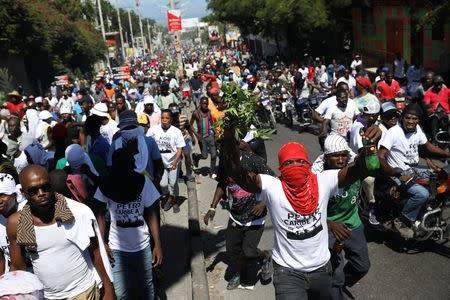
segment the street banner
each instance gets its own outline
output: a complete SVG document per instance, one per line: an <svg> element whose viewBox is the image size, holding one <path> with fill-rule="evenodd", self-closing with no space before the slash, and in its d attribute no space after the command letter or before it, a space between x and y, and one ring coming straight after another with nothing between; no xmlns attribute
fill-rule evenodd
<svg viewBox="0 0 450 300"><path fill-rule="evenodd" d="M59 75L61 76L57 76L53 77L55 78L56 85L62 86L63 85L68 85L69 83L68 76L66 75Z"/></svg>
<svg viewBox="0 0 450 300"><path fill-rule="evenodd" d="M168 10L167 13L168 19L168 23L169 31L180 31L182 30L181 19L181 10Z"/></svg>
<svg viewBox="0 0 450 300"><path fill-rule="evenodd" d="M219 40L220 37L219 34L218 26L214 25L212 26L208 26L209 38L210 41L214 41Z"/></svg>
<svg viewBox="0 0 450 300"><path fill-rule="evenodd" d="M227 42L228 41L237 41L241 36L240 32L237 30L229 30L226 35Z"/></svg>
<svg viewBox="0 0 450 300"><path fill-rule="evenodd" d="M131 79L130 68L128 65L123 65L125 66L116 67L112 68L113 73L114 75L114 79Z"/></svg>

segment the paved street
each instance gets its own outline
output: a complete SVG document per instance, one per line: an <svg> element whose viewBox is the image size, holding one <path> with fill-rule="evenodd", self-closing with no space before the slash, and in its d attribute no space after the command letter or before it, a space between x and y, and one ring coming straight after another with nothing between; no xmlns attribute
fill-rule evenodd
<svg viewBox="0 0 450 300"><path fill-rule="evenodd" d="M442 246L427 245L418 250L405 253L400 242L391 236L387 234L367 230L368 247L372 266L368 274L356 285L349 289L356 299L450 299L450 242ZM207 226L201 221L202 235L210 294L210 298L214 300L223 299L274 299L274 289L271 282L262 284L259 280L253 291L242 290L226 291L226 285L231 276L225 251L225 232L228 219L228 212L219 205L216 214L214 221ZM296 125L291 129L279 124L277 134L273 136L273 140L266 142L269 166L275 171L277 167L277 153L282 144L288 141L297 141L303 143L307 150L312 162L320 153L316 135L307 132L299 134L299 129ZM199 204L200 216L202 219L212 201L216 185L215 181L205 177L197 178L197 189ZM265 230L259 246L260 249L271 249L273 242L273 229L269 218L267 218ZM200 168L209 165L209 160L200 162Z"/></svg>

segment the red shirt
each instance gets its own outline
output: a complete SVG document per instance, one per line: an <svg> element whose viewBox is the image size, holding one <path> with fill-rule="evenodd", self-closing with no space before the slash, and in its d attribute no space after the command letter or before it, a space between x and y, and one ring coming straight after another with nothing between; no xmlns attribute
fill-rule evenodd
<svg viewBox="0 0 450 300"><path fill-rule="evenodd" d="M20 116L22 117L25 113L26 112L22 111L21 110L24 105L24 102L21 102L17 104L11 103L13 102L8 102L8 108L10 113L13 114L15 111L16 109L19 113L19 117Z"/></svg>
<svg viewBox="0 0 450 300"><path fill-rule="evenodd" d="M450 89L443 86L439 93L437 93L432 89L428 90L425 94L423 100L424 104L429 104L431 105L431 109L434 113L436 107L438 104L443 107L446 113L450 113L449 102L450 93Z"/></svg>
<svg viewBox="0 0 450 300"><path fill-rule="evenodd" d="M217 81L217 77L213 75L207 74L203 74L201 78L203 81L207 81L209 85L210 84L215 88L219 89L219 87Z"/></svg>
<svg viewBox="0 0 450 300"><path fill-rule="evenodd" d="M391 99L391 98L395 98L397 93L400 91L400 87L397 81L396 80L392 80L391 85L389 85L384 81L380 81L377 86L376 91L377 94L381 95L381 98L383 102L385 102L384 98Z"/></svg>

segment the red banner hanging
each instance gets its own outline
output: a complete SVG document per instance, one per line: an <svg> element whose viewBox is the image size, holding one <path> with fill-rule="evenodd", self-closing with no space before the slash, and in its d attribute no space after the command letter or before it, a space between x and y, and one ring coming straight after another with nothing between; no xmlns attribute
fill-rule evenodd
<svg viewBox="0 0 450 300"><path fill-rule="evenodd" d="M168 23L169 31L180 31L182 30L181 21L181 10L168 10L167 13L168 19Z"/></svg>

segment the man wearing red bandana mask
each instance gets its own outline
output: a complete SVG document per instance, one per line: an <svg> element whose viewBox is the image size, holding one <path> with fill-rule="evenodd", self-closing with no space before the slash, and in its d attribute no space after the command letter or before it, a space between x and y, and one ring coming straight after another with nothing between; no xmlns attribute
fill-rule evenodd
<svg viewBox="0 0 450 300"><path fill-rule="evenodd" d="M274 241L273 254L274 276L273 281L275 288L276 299L329 299L330 295L332 278L331 273L330 255L328 247L327 208L329 199L333 196L338 194L338 189L348 186L368 174L363 153L351 164L341 169L328 170L316 175L311 172L307 153L303 145L293 142L283 145L278 154L280 177L276 178L268 175L245 172L240 166L239 155L231 130L225 130L225 156L228 161L225 165L230 169L228 173L242 188L251 193L255 193L258 199L264 201L270 213L274 231ZM371 126L364 132L360 132L365 138L375 141L381 136L381 131L375 126Z"/></svg>

